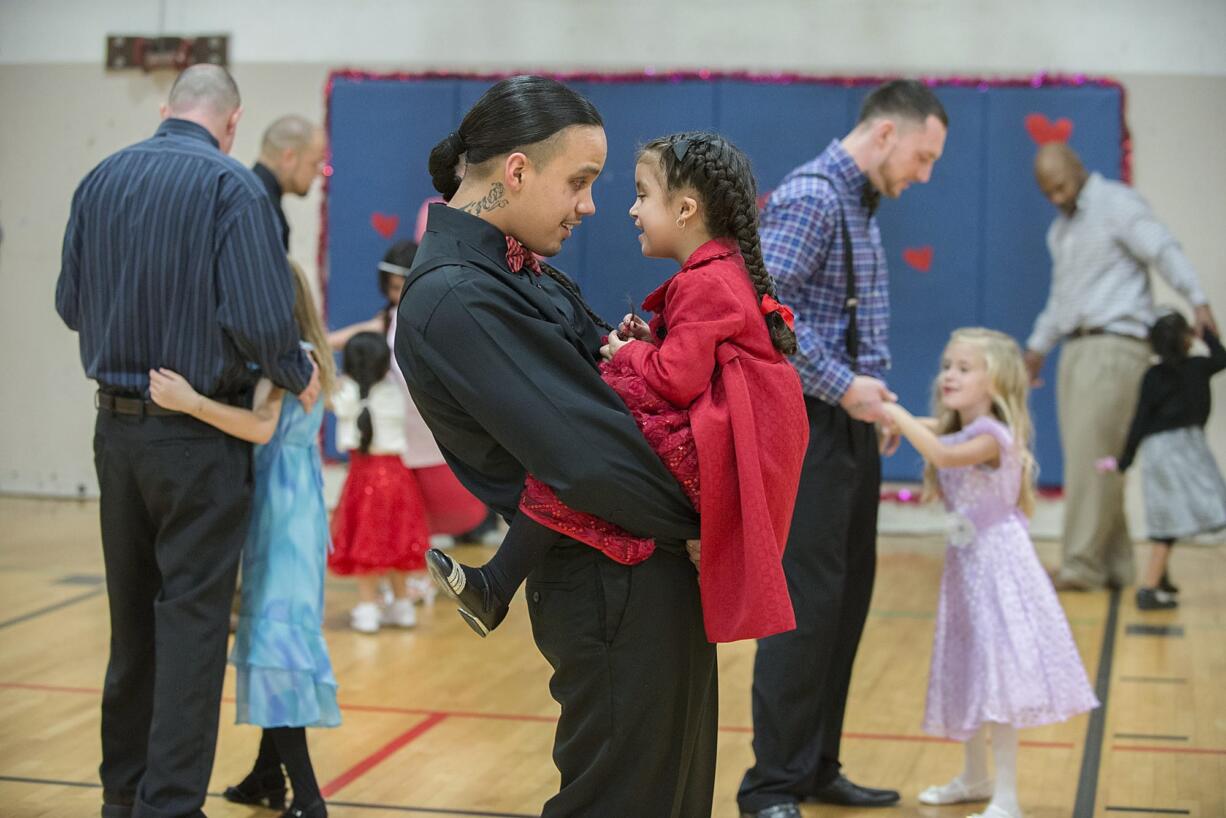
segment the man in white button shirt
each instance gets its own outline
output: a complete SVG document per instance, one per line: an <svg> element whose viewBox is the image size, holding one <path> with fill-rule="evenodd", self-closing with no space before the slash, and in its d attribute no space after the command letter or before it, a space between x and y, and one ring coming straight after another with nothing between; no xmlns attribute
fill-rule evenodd
<svg viewBox="0 0 1226 818"><path fill-rule="evenodd" d="M1122 451L1144 372L1150 364L1150 349L1145 339L1155 316L1148 272L1151 266L1193 306L1196 329L1217 328L1196 274L1173 235L1155 219L1146 202L1127 185L1086 172L1076 152L1061 142L1042 146L1035 160L1036 179L1043 194L1061 211L1048 230L1047 243L1053 262L1050 295L1027 343L1026 364L1035 386L1046 355L1063 340L1057 387L1058 415L1063 449L1065 501L1063 563L1054 580L1059 590L1078 590L1131 584L1134 578L1132 546L1123 507L1123 478L1117 474L1096 474L1095 459Z"/></svg>

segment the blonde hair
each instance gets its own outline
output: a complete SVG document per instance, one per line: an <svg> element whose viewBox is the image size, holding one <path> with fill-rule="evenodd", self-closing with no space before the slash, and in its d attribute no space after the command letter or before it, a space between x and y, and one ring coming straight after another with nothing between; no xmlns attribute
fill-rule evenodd
<svg viewBox="0 0 1226 818"><path fill-rule="evenodd" d="M303 270L293 259L289 259L289 265L293 274L295 293L293 312L301 337L313 346L314 350L311 354L319 369L321 392L326 401L333 391L336 377L335 363L319 313L316 309L310 287Z"/></svg>
<svg viewBox="0 0 1226 818"><path fill-rule="evenodd" d="M946 347L956 342L975 347L983 356L988 376L991 411L994 417L1009 428L1013 437L1015 450L1022 463L1022 478L1017 505L1027 517L1033 514L1035 502L1036 461L1031 451L1033 428L1027 405L1029 378L1020 349L1012 337L994 330L975 327L954 330ZM963 427L958 412L946 408L941 401L940 380L938 375L933 387L933 414L937 422L936 434L943 435L958 431ZM925 464L923 498L934 499L942 497L936 469L930 462Z"/></svg>

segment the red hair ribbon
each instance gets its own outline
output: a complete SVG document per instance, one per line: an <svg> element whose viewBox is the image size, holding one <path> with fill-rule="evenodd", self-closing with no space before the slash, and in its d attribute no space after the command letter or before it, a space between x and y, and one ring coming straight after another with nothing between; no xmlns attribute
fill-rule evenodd
<svg viewBox="0 0 1226 818"><path fill-rule="evenodd" d="M794 315L790 308L780 303L770 295L764 295L761 300L760 307L762 313L765 317L776 312L780 314L788 328L794 330Z"/></svg>

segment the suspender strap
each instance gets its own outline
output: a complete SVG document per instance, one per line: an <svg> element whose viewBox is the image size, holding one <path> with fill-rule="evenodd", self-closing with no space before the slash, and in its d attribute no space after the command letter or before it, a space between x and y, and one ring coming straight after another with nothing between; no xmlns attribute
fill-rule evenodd
<svg viewBox="0 0 1226 818"><path fill-rule="evenodd" d="M844 247L845 291L844 309L848 317L845 338L846 349L851 362L851 367L854 374L858 364L859 336L857 322L858 301L853 256L853 247L845 213L840 199L836 195L839 211L839 219ZM819 178L824 180L834 188L834 180L823 174L814 174Z"/></svg>

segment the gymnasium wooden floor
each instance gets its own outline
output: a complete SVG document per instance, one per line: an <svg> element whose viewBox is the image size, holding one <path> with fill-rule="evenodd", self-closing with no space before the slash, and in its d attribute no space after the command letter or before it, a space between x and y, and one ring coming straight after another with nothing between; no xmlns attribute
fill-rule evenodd
<svg viewBox="0 0 1226 818"><path fill-rule="evenodd" d="M522 601L495 635L481 644L446 605L423 609L418 628L366 636L348 631L346 613L357 597L353 583L329 579L326 631L341 690L344 726L310 733L316 768L334 818L393 818L397 816L533 816L557 785L549 754L557 707L547 694L548 667L533 647ZM1178 611L1139 615L1128 592L1067 594L1062 598L1087 667L1107 707L1069 723L1024 732L1019 772L1022 802L1030 818L1123 818L1149 815L1226 816L1226 549L1200 547L1178 551L1173 574L1184 590ZM0 817L96 816L100 805L98 707L109 633L95 503L0 498ZM905 794L901 806L883 811L804 807L804 815L954 818L971 810L920 806L915 795L924 786L945 781L960 769L960 746L923 736L920 729L942 548L936 537L884 537L872 613L860 649L845 726L844 761L850 777L865 784L897 787ZM736 818L735 790L751 756L749 698L753 645L720 648L721 727L714 817ZM232 672L222 708L219 744L206 812L213 818L271 818L275 813L228 804L218 794L245 774L254 756L258 730L233 724ZM1039 543L1044 561L1055 562L1055 544ZM461 558L480 560L484 552L472 547L456 551Z"/></svg>

